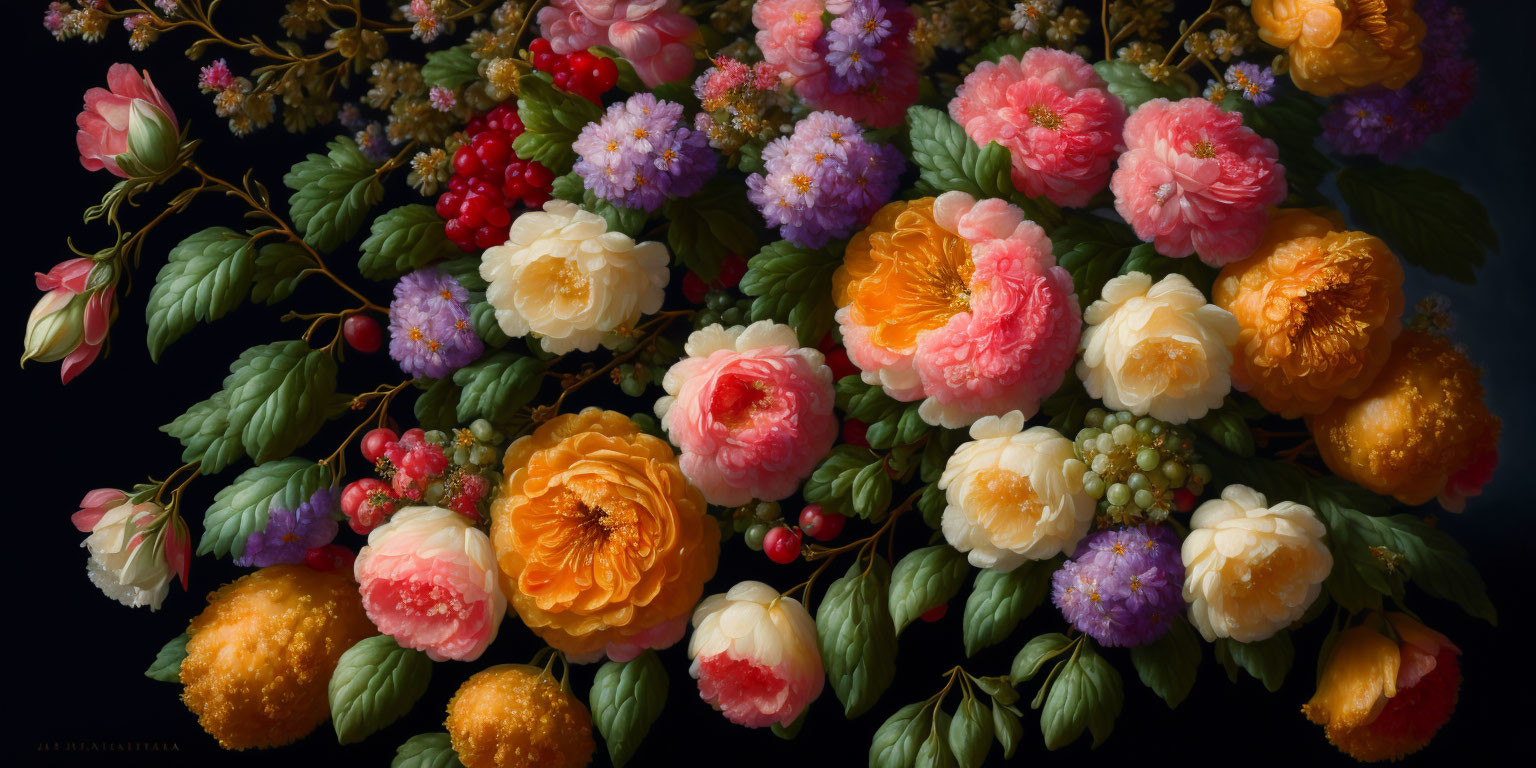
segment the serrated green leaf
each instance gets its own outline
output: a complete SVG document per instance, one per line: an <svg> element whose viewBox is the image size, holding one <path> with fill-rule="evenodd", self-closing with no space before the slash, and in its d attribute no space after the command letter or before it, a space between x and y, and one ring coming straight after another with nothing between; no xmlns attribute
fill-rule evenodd
<svg viewBox="0 0 1536 768"><path fill-rule="evenodd" d="M389 768L463 768L451 744L451 737L445 732L417 734L398 747Z"/></svg>
<svg viewBox="0 0 1536 768"><path fill-rule="evenodd" d="M942 516L947 506L947 501L945 491L939 489L936 483L930 483L924 487L917 501L917 506L924 522L928 527L936 531L941 530Z"/></svg>
<svg viewBox="0 0 1536 768"><path fill-rule="evenodd" d="M537 72L519 78L518 99L518 114L526 129L514 142L513 148L519 158L538 161L557 176L567 173L576 158L571 146L584 126L603 117L601 108L585 98L556 89L547 73Z"/></svg>
<svg viewBox="0 0 1536 768"><path fill-rule="evenodd" d="M575 203L583 208L604 218L609 231L621 232L637 239L642 233L649 218L649 214L643 210L633 209L616 205L598 196L586 187L580 176L573 171L554 179L551 193L553 197Z"/></svg>
<svg viewBox="0 0 1536 768"><path fill-rule="evenodd" d="M201 322L216 320L240 304L250 289L254 270L254 260L249 237L225 227L211 227L191 235L170 251L166 263L159 272L146 302L147 344L152 361L158 361L165 348Z"/></svg>
<svg viewBox="0 0 1536 768"><path fill-rule="evenodd" d="M748 269L739 286L742 293L755 298L750 313L751 321L774 320L794 327L801 345L815 347L834 327L835 307L832 296L832 276L842 262L841 242L819 249L809 249L784 240L766 245L748 261Z"/></svg>
<svg viewBox="0 0 1536 768"><path fill-rule="evenodd" d="M965 697L957 708L949 726L948 735L948 746L959 768L980 768L990 748L993 737L993 719L986 704L975 698Z"/></svg>
<svg viewBox="0 0 1536 768"><path fill-rule="evenodd" d="M242 558L249 534L264 530L272 507L295 510L321 489L329 485L332 478L329 466L296 457L292 457L250 468L242 473L227 487L219 491L204 516L202 536L196 554Z"/></svg>
<svg viewBox="0 0 1536 768"><path fill-rule="evenodd" d="M716 177L691 197L671 200L661 209L668 222L667 239L676 261L708 282L718 278L720 265L728 255L746 256L755 253L758 245L752 222L760 217L745 197L744 187L726 177Z"/></svg>
<svg viewBox="0 0 1536 768"><path fill-rule="evenodd" d="M186 644L190 638L189 634L184 632L166 643L157 653L155 659L145 672L145 676L158 681L176 683L180 682L179 673L182 662L187 657Z"/></svg>
<svg viewBox="0 0 1536 768"><path fill-rule="evenodd" d="M1145 75L1137 64L1118 59L1095 62L1094 68L1105 81L1111 94L1120 99L1125 105L1128 111L1133 111L1146 102L1159 98L1178 100L1190 94L1171 83L1155 83Z"/></svg>
<svg viewBox="0 0 1536 768"><path fill-rule="evenodd" d="M915 763L920 745L926 740L932 728L933 717L930 712L930 703L918 702L904 706L882 723L873 736L869 754L869 768L909 768Z"/></svg>
<svg viewBox="0 0 1536 768"><path fill-rule="evenodd" d="M1293 88L1278 88L1272 94L1273 100L1262 108L1233 92L1228 93L1221 106L1242 113L1245 125L1263 137L1275 141L1280 162L1284 168L1291 196L1308 205L1333 205L1317 191L1327 175L1339 167L1315 146L1322 132L1321 119L1327 110L1328 102Z"/></svg>
<svg viewBox="0 0 1536 768"><path fill-rule="evenodd" d="M469 423L478 418L484 418L495 424L509 424L519 409L527 405L538 393L544 374L544 364L533 358L516 355L510 352L500 352L457 370L453 376L454 383L462 388L456 412L458 423Z"/></svg>
<svg viewBox="0 0 1536 768"><path fill-rule="evenodd" d="M975 69L977 65L983 62L998 62L1003 56L1011 56L1018 59L1040 43L1038 37L1019 34L1004 34L989 41L966 59L962 66L962 71L968 72Z"/></svg>
<svg viewBox="0 0 1536 768"><path fill-rule="evenodd" d="M1045 562L1028 562L1009 572L1001 572L990 569L978 569L971 593L967 600L962 624L966 653L969 657L983 649L1001 642L1011 635L1021 621L1033 612L1044 599L1049 587L1049 579L1055 561Z"/></svg>
<svg viewBox="0 0 1536 768"><path fill-rule="evenodd" d="M928 441L924 444L920 467L919 478L926 483L937 482L945 468L949 459L960 444L968 441L968 434L965 430L953 429L930 428Z"/></svg>
<svg viewBox="0 0 1536 768"><path fill-rule="evenodd" d="M432 207L421 204L407 204L393 209L377 217L370 228L370 235L363 243L358 265L360 273L366 278L377 281L395 278L438 261L452 258L462 253L444 234L444 222Z"/></svg>
<svg viewBox="0 0 1536 768"><path fill-rule="evenodd" d="M1344 168L1337 175L1338 188L1349 208L1351 219L1362 229L1381 237L1404 261L1464 283L1475 282L1477 268L1484 264L1486 251L1499 249L1499 241L1485 207L1476 197L1464 191L1456 181L1422 169L1409 169L1383 165Z"/></svg>
<svg viewBox="0 0 1536 768"><path fill-rule="evenodd" d="M461 256L461 257L440 263L438 267L443 273L453 278L470 293L482 293L487 289L488 285L480 274L481 257L475 256Z"/></svg>
<svg viewBox="0 0 1536 768"><path fill-rule="evenodd" d="M1229 396L1221 408L1210 411L1204 416L1192 422L1191 426L1198 432L1211 439L1231 453L1241 457L1253 457L1255 449L1254 438L1240 408Z"/></svg>
<svg viewBox="0 0 1536 768"><path fill-rule="evenodd" d="M593 721L605 741L610 759L616 767L621 768L634 755L654 721L659 717L666 704L668 681L665 671L654 651L647 650L629 662L606 662L596 673L589 696Z"/></svg>
<svg viewBox="0 0 1536 768"><path fill-rule="evenodd" d="M911 551L898 562L892 573L888 604L897 635L911 622L924 613L948 602L958 591L969 569L965 556L946 543Z"/></svg>
<svg viewBox="0 0 1536 768"><path fill-rule="evenodd" d="M1023 682L1033 679L1047 662L1069 649L1072 641L1061 633L1046 633L1033 638L1021 649L1012 662L1010 673L1010 680L1016 686Z"/></svg>
<svg viewBox="0 0 1536 768"><path fill-rule="evenodd" d="M501 328L495 314L495 307L482 299L473 302L470 307L471 324L478 335L488 349L497 349L505 346L512 340Z"/></svg>
<svg viewBox="0 0 1536 768"><path fill-rule="evenodd" d="M880 459L867 449L844 444L836 447L813 472L803 488L803 494L807 502L820 505L830 512L850 515L857 514L852 507L851 497L855 476L873 461L877 465Z"/></svg>
<svg viewBox="0 0 1536 768"><path fill-rule="evenodd" d="M449 429L458 426L457 409L461 391L451 378L418 380L417 384L425 389L416 399L413 411L420 426L427 429Z"/></svg>
<svg viewBox="0 0 1536 768"><path fill-rule="evenodd" d="M1202 653L1199 639L1186 620L1176 617L1167 631L1156 641L1131 648L1132 661L1142 682L1165 701L1170 708L1176 708L1187 696L1194 686Z"/></svg>
<svg viewBox="0 0 1536 768"><path fill-rule="evenodd" d="M474 44L468 43L461 45L426 53L425 62L421 68L422 79L430 86L438 86L453 90L469 84L479 79L478 65L480 61L473 56Z"/></svg>
<svg viewBox="0 0 1536 768"><path fill-rule="evenodd" d="M311 258L305 250L296 243L284 241L262 245L255 260L250 296L252 301L270 305L287 299L305 276L305 271L313 266Z"/></svg>
<svg viewBox="0 0 1536 768"><path fill-rule="evenodd" d="M402 647L389 635L378 635L358 642L340 656L329 682L328 693L332 723L340 744L348 744L358 742L404 716L425 692L431 680L432 662L423 652Z"/></svg>
<svg viewBox="0 0 1536 768"><path fill-rule="evenodd" d="M896 636L887 601L891 569L880 555L871 555L873 562L867 564L856 559L845 575L830 585L817 610L816 621L819 649L830 683L848 718L856 717L871 708L895 678Z"/></svg>
<svg viewBox="0 0 1536 768"><path fill-rule="evenodd" d="M948 191L962 191L978 198L1008 198L1014 190L1011 180L1011 157L1007 150L995 141L981 148L967 136L963 128L942 111L922 106L908 108L907 118L912 148L912 161L921 169L917 189L924 194L936 195Z"/></svg>
<svg viewBox="0 0 1536 768"><path fill-rule="evenodd" d="M1041 710L1041 727L1047 749L1054 751L1076 740L1086 728L1093 736L1092 746L1096 747L1109 737L1123 704L1123 685L1119 673L1084 641L1052 683Z"/></svg>
<svg viewBox="0 0 1536 768"><path fill-rule="evenodd" d="M936 430L921 419L919 404L899 402L886 395L880 386L867 384L857 374L841 378L836 384L837 406L848 416L866 424L866 440L872 448L883 450L894 446L914 443L924 435Z"/></svg>
<svg viewBox="0 0 1536 768"><path fill-rule="evenodd" d="M993 724L993 732L1003 750L1005 760L1011 760L1016 753L1018 747L1022 741L1023 733L1023 727L1019 717L1003 705L994 701L991 709Z"/></svg>
<svg viewBox="0 0 1536 768"><path fill-rule="evenodd" d="M375 165L364 157L353 140L347 137L340 137L328 143L328 155L311 154L285 174L283 184L294 191L289 200L291 216L295 227L303 239L323 254L333 251L356 234L366 221L368 210L383 198L383 188L377 176Z"/></svg>
<svg viewBox="0 0 1536 768"><path fill-rule="evenodd" d="M1218 659L1228 670L1230 676L1234 676L1234 667L1240 668L1259 681L1272 693L1278 692L1294 661L1294 648L1288 631L1283 630L1264 640L1250 643L1242 643L1226 638L1220 638L1216 641L1215 652Z"/></svg>
<svg viewBox="0 0 1536 768"><path fill-rule="evenodd" d="M1121 272L1120 268L1133 249L1142 244L1129 226L1097 216L1079 215L1070 218L1051 232L1051 240L1057 263L1071 274L1079 306L1085 308L1100 297L1105 283Z"/></svg>
<svg viewBox="0 0 1536 768"><path fill-rule="evenodd" d="M883 517L890 506L892 495L892 485L891 478L882 462L877 462L866 465L858 471L854 477L850 491L851 508L856 515L865 519L877 519Z"/></svg>

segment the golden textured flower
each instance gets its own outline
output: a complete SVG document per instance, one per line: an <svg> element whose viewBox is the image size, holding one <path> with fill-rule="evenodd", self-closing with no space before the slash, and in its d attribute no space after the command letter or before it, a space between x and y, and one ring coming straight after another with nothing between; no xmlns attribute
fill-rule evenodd
<svg viewBox="0 0 1536 768"><path fill-rule="evenodd" d="M209 597L209 606L191 622L180 678L185 687L181 697L205 730L226 749L281 746L302 738L329 717L328 684L339 657L356 642L378 633L364 612L356 583L345 569L321 572L302 565L279 565L258 570L220 588Z"/></svg>
<svg viewBox="0 0 1536 768"><path fill-rule="evenodd" d="M1439 496L1444 507L1459 512L1466 496L1474 495L1492 473L1501 421L1485 405L1479 370L1445 338L1409 329L1394 343L1390 357L1369 388L1354 399L1336 401L1328 410L1307 419L1323 460L1334 474L1410 505L1422 504Z"/></svg>
<svg viewBox="0 0 1536 768"><path fill-rule="evenodd" d="M1232 373L1235 388L1253 395L1268 410L1290 419L1324 411L1336 398L1353 398L1365 390L1386 362L1393 341L1401 331L1404 274L1398 260L1381 240L1365 233L1345 231L1329 218L1303 210L1274 210L1261 245L1251 257L1224 267L1213 289L1213 303L1235 314L1241 328Z"/></svg>
<svg viewBox="0 0 1536 768"><path fill-rule="evenodd" d="M590 407L579 413L555 417L509 447L504 462L504 480L491 509L493 536L504 592L523 622L555 648L577 656L618 655L626 648L664 647L681 638L689 614L716 567L719 550L718 524L708 513L701 492L686 482L669 444L645 433L623 414Z"/></svg>
<svg viewBox="0 0 1536 768"><path fill-rule="evenodd" d="M1253 0L1252 11L1262 41L1287 51L1291 77L1300 89L1323 97L1375 85L1395 89L1403 87L1418 73L1423 58L1419 47L1427 29L1423 20L1413 10L1413 0Z"/></svg>
<svg viewBox="0 0 1536 768"><path fill-rule="evenodd" d="M483 669L464 682L450 701L445 726L458 759L467 768L574 768L588 764L595 749L591 717L586 707L546 670L525 665L505 664Z"/></svg>

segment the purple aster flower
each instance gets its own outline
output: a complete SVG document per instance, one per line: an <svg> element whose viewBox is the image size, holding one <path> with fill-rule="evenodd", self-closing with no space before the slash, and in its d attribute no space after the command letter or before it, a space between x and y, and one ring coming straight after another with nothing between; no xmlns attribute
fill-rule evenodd
<svg viewBox="0 0 1536 768"><path fill-rule="evenodd" d="M470 294L455 279L431 267L406 274L395 287L395 298L390 307L390 354L409 375L433 378L442 378L479 357L485 347L472 328L467 303Z"/></svg>
<svg viewBox="0 0 1536 768"><path fill-rule="evenodd" d="M893 24L887 17L887 11L878 0L855 0L848 9L830 23L830 31L847 38L853 38L868 47L877 47L893 34Z"/></svg>
<svg viewBox="0 0 1536 768"><path fill-rule="evenodd" d="M1184 607L1181 592L1185 573L1177 535L1166 526L1146 524L1140 526L1098 532L1083 540L1073 558L1052 576L1052 599L1069 623L1105 646L1137 646L1157 641Z"/></svg>
<svg viewBox="0 0 1536 768"><path fill-rule="evenodd" d="M269 512L268 519L263 529L248 535L243 554L235 559L235 564L244 567L265 567L279 564L304 562L308 549L328 545L338 533L338 525L335 517L339 495L334 489L322 489L314 494L294 511L274 506Z"/></svg>
<svg viewBox="0 0 1536 768"><path fill-rule="evenodd" d="M831 112L816 112L796 124L793 134L773 140L762 152L765 173L748 177L748 198L759 208L769 226L778 228L782 237L807 247L818 248L834 238L846 237L864 225L893 192L904 163L901 154L893 146L866 142L856 122Z"/></svg>
<svg viewBox="0 0 1536 768"><path fill-rule="evenodd" d="M1272 69L1247 62L1240 62L1229 67L1224 78L1228 88L1237 92L1244 98L1258 106L1264 106L1275 100L1271 94L1275 82Z"/></svg>
<svg viewBox="0 0 1536 768"><path fill-rule="evenodd" d="M716 160L706 132L689 128L681 105L643 93L610 106L602 118L584 127L572 147L580 157L573 167L589 190L601 198L620 206L652 212L659 209L668 199L686 197L698 191L716 172Z"/></svg>

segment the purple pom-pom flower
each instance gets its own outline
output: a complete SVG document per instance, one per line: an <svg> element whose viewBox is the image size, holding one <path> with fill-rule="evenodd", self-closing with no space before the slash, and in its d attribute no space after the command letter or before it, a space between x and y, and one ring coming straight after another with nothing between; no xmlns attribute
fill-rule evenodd
<svg viewBox="0 0 1536 768"><path fill-rule="evenodd" d="M1102 645L1132 647L1156 641L1184 609L1181 592L1185 574L1178 537L1166 526L1148 525L1098 532L1083 540L1072 559L1052 576L1052 600L1070 623Z"/></svg>
<svg viewBox="0 0 1536 768"><path fill-rule="evenodd" d="M856 122L831 112L816 112L796 124L793 134L773 140L761 153L765 172L748 177L748 199L761 210L769 226L778 228L784 238L806 247L819 248L834 238L847 237L864 225L893 192L904 163L900 152L891 146L866 142Z"/></svg>
<svg viewBox="0 0 1536 768"><path fill-rule="evenodd" d="M244 552L234 560L235 564L244 567L266 567L274 565L303 563L308 549L328 545L338 533L338 525L334 515L337 509L339 495L335 490L327 488L318 491L294 510L277 507L270 508L267 521L262 530L251 533L246 541Z"/></svg>
<svg viewBox="0 0 1536 768"><path fill-rule="evenodd" d="M469 294L455 279L431 267L404 275L394 289L395 300L390 305L390 355L409 375L430 378L442 378L478 358L485 347L473 329L467 304Z"/></svg>
<svg viewBox="0 0 1536 768"><path fill-rule="evenodd" d="M585 126L572 146L579 156L574 169L589 190L599 197L616 205L650 212L657 210L669 199L687 197L698 191L716 172L716 158L709 146L707 133L689 128L681 104L654 98L652 94L642 93L610 106L602 118Z"/></svg>

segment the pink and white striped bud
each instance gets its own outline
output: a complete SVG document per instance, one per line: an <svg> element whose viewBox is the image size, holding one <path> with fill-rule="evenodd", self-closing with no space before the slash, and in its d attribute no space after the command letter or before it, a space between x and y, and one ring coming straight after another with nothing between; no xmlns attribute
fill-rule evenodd
<svg viewBox="0 0 1536 768"><path fill-rule="evenodd" d="M824 678L814 622L801 603L758 581L743 581L723 594L712 595L701 602L693 615L694 633L690 642L691 674L698 681L701 697L735 723L750 727L792 724L822 690Z"/></svg>

